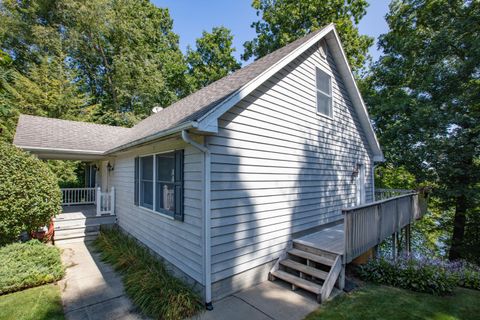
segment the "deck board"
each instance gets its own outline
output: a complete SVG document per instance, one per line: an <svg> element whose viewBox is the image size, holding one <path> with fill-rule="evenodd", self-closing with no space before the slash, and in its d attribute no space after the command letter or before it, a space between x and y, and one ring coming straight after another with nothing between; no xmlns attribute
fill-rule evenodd
<svg viewBox="0 0 480 320"><path fill-rule="evenodd" d="M294 240L296 242L303 245L315 248L340 255L344 255L344 227L343 223L342 223L304 236Z"/></svg>

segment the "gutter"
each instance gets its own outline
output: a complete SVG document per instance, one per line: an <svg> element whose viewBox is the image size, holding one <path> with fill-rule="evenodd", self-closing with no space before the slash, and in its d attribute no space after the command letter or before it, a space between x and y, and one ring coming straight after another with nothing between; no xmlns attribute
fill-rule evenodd
<svg viewBox="0 0 480 320"><path fill-rule="evenodd" d="M187 130L182 130L181 134L182 140L201 151L204 155L204 231L204 250L205 294L205 308L210 311L213 310L211 286L211 214L210 205L211 173L211 155L209 149L203 145L193 141L189 135Z"/></svg>

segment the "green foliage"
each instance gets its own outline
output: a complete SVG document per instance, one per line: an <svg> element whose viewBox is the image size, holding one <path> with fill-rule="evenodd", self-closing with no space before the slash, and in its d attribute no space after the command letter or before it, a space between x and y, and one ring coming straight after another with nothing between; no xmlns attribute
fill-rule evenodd
<svg viewBox="0 0 480 320"><path fill-rule="evenodd" d="M17 239L21 232L26 231L30 232L47 225L52 217L60 211L61 193L55 177L51 172L46 164L32 156L11 145L0 141L0 245L14 241Z"/></svg>
<svg viewBox="0 0 480 320"><path fill-rule="evenodd" d="M477 320L480 313L480 292L459 288L455 288L453 296L443 297L386 286L368 285L364 287L329 301L314 312L305 318L305 320L414 320L422 319L441 320L454 320L458 319L467 320Z"/></svg>
<svg viewBox="0 0 480 320"><path fill-rule="evenodd" d="M252 5L257 11L257 15L262 15L262 20L253 23L257 36L254 40L245 42L245 52L242 57L245 61L252 57L259 58L311 32L321 28L333 22L336 26L349 62L353 70L359 70L364 64L366 60L368 49L373 43L373 39L365 35L360 35L357 28L360 19L365 15L368 2L364 0L341 1L337 0L306 0L302 1L290 0L253 0Z"/></svg>
<svg viewBox="0 0 480 320"><path fill-rule="evenodd" d="M84 187L85 183L84 178L85 173L84 168L84 163L77 161L48 160L46 163L51 171L56 177L60 188L79 188Z"/></svg>
<svg viewBox="0 0 480 320"><path fill-rule="evenodd" d="M230 30L224 27L215 27L210 34L204 31L201 38L197 39L196 44L196 51L188 47L186 57L188 68L188 73L193 91L200 89L215 81L220 79L241 67L240 63L236 60L232 53L236 50L232 47L233 39Z"/></svg>
<svg viewBox="0 0 480 320"><path fill-rule="evenodd" d="M102 231L94 244L101 252L102 259L111 264L122 274L126 292L136 306L147 316L157 319L181 319L193 317L201 309L201 300L189 287L180 280L172 275L164 264L151 254L149 250L138 244L135 240L116 229Z"/></svg>
<svg viewBox="0 0 480 320"><path fill-rule="evenodd" d="M32 240L25 243L18 243L10 244L0 248L0 259L2 262L0 265L0 295L33 287L56 281L62 278L65 270L61 262L60 251L57 247L47 245L42 243L37 240Z"/></svg>
<svg viewBox="0 0 480 320"><path fill-rule="evenodd" d="M480 84L478 65L480 58L480 43L477 38L480 31L480 1L452 1L398 0L392 2L387 19L390 31L380 37L379 45L385 54L373 68L371 74L362 84L364 97L368 105L386 157L396 167L402 166L420 181L427 181L436 186L433 195L440 198L443 210L454 209L453 230L450 253L450 258L455 259L465 255L466 227L472 219L471 215L480 203L479 194L480 167L479 163L480 119Z"/></svg>
<svg viewBox="0 0 480 320"><path fill-rule="evenodd" d="M28 320L48 319L49 320L65 320L59 287L53 284L43 286L25 290L6 295L0 296L0 319L5 320L9 319Z"/></svg>
<svg viewBox="0 0 480 320"><path fill-rule="evenodd" d="M380 188L393 189L407 189L411 190L416 189L417 186L415 176L406 170L406 168L402 166L400 167L395 167L390 164L386 164L381 166L376 167L375 172L375 183L376 187Z"/></svg>
<svg viewBox="0 0 480 320"><path fill-rule="evenodd" d="M439 295L451 294L458 283L458 277L449 270L441 263L429 261L422 261L411 258L399 258L395 261L390 260L383 258L371 259L367 264L363 265L358 268L359 275L362 279L376 283L389 285L405 289Z"/></svg>

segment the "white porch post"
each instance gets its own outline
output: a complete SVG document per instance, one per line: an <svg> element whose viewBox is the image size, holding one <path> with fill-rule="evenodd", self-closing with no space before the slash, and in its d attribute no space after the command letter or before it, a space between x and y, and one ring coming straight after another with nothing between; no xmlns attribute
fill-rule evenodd
<svg viewBox="0 0 480 320"><path fill-rule="evenodd" d="M115 213L115 189L112 185L111 191L111 195L110 200L111 201L110 205L111 211L111 215L114 215Z"/></svg>
<svg viewBox="0 0 480 320"><path fill-rule="evenodd" d="M96 215L99 216L101 215L101 200L102 202L101 195L101 188L99 187L97 187L96 192Z"/></svg>

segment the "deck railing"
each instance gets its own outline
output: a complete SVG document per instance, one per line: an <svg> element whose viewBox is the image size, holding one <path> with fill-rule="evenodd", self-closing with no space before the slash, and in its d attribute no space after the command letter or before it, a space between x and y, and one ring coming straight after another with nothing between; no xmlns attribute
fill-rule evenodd
<svg viewBox="0 0 480 320"><path fill-rule="evenodd" d="M375 191L375 201L378 201L387 199L407 194L411 194L416 192L414 190L400 189L386 189L376 188Z"/></svg>
<svg viewBox="0 0 480 320"><path fill-rule="evenodd" d="M96 197L96 192L95 188L62 188L62 205L71 205L90 204L94 204Z"/></svg>
<svg viewBox="0 0 480 320"><path fill-rule="evenodd" d="M345 257L345 263L351 262L355 258L359 256L384 240L388 237L419 218L426 212L426 201L422 194L411 192L408 194L402 195L355 207L341 210L344 216Z"/></svg>

